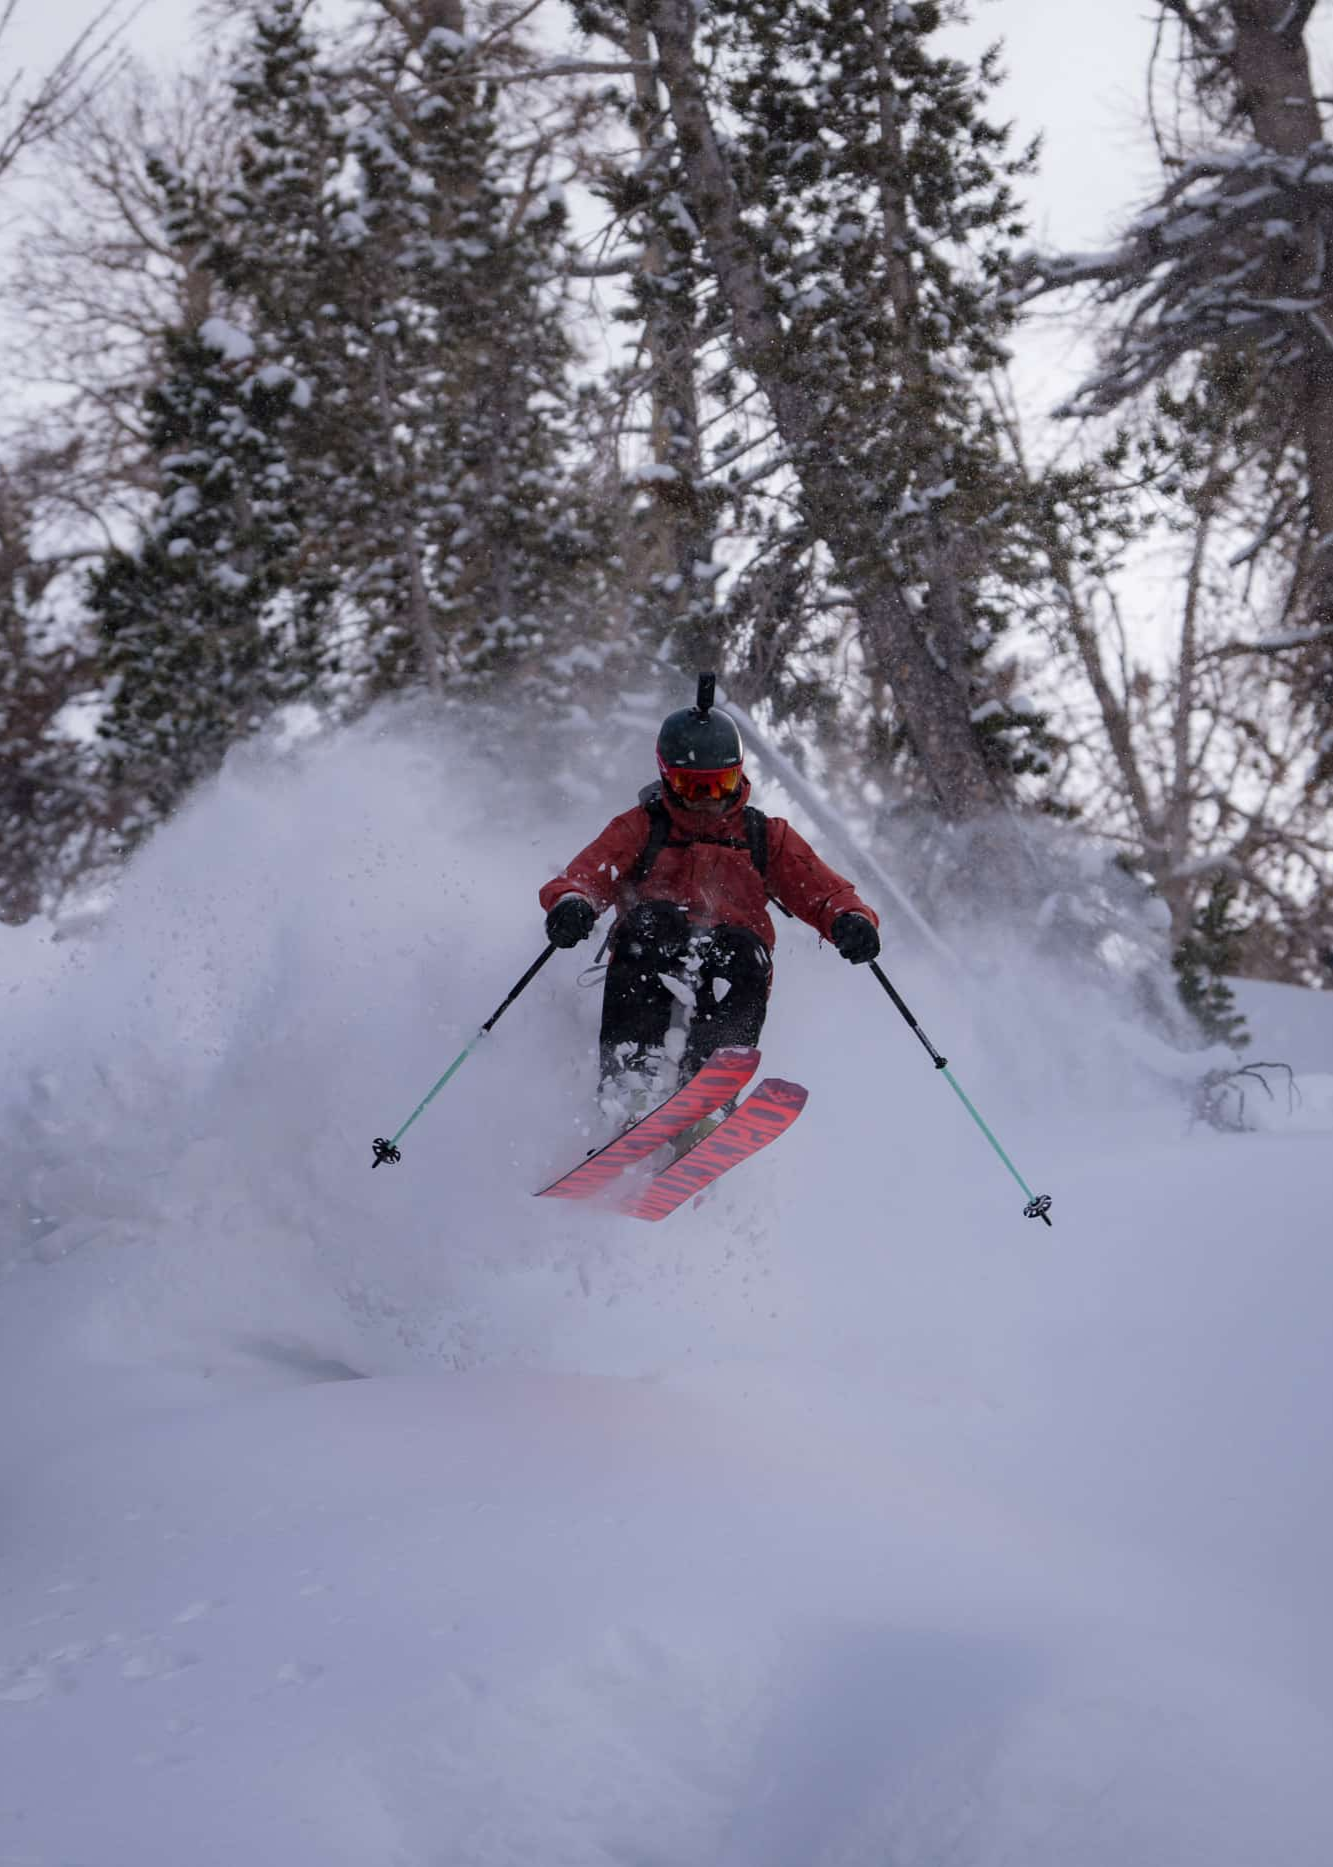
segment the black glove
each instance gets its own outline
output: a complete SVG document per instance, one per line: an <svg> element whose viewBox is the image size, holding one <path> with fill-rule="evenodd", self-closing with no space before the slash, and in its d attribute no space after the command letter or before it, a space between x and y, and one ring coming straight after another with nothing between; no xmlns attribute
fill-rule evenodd
<svg viewBox="0 0 1333 1867"><path fill-rule="evenodd" d="M576 894L568 894L560 899L546 915L546 932L548 941L560 948L571 948L591 934L597 918L596 910L586 898Z"/></svg>
<svg viewBox="0 0 1333 1867"><path fill-rule="evenodd" d="M842 957L853 964L867 963L877 958L881 949L878 933L872 922L864 915L854 911L844 911L835 918L830 929L830 937Z"/></svg>

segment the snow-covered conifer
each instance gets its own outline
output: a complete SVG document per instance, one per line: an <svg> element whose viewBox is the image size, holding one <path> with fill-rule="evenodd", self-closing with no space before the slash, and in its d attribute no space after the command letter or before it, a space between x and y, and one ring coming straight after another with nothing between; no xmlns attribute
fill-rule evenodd
<svg viewBox="0 0 1333 1867"><path fill-rule="evenodd" d="M59 559L43 559L36 550L34 532L52 486L75 467L71 448L50 456L23 450L0 473L0 922L18 924L53 906L81 868L105 823L105 806L86 740L75 731L68 716L73 704L88 699L95 688L94 657L83 629L59 619L49 593L62 568Z"/></svg>
<svg viewBox="0 0 1333 1867"><path fill-rule="evenodd" d="M421 36L395 97L409 171L391 177L409 193L398 209L403 231L397 254L403 315L395 341L418 346L403 388L423 409L417 478L429 500L430 571L447 682L464 688L493 677L535 676L549 654L571 648L599 607L604 542L597 533L585 485L575 468L573 354L559 283L567 212L561 191L531 170L527 178L507 149L495 93L481 75L485 54L464 34L438 27Z"/></svg>
<svg viewBox="0 0 1333 1867"><path fill-rule="evenodd" d="M906 751L927 793L951 816L990 808L1024 773L1043 774L1049 762L1041 711L1021 706L1002 638L1039 597L1046 571L1042 539L1078 486L1045 479L1021 491L985 388L1014 322L1013 249L1021 228L1012 184L1032 158L1007 152L1007 134L986 113L997 70L992 56L975 69L931 47L945 14L937 4L778 4L778 0L713 0L699 8L674 0L631 0L617 13L647 29L674 126L682 209L696 229L712 282L710 314L727 328L733 368L761 392L771 417L771 485L789 515L771 539L773 584L747 590L767 621L777 595L820 563L855 620L854 658L864 692L884 696L873 725L890 759ZM582 9L584 27L607 29L607 7Z"/></svg>
<svg viewBox="0 0 1333 1867"><path fill-rule="evenodd" d="M262 7L236 95L247 131L221 268L252 305L264 346L310 385L311 406L295 471L307 532L301 564L335 595L336 633L354 698L420 683L436 693L549 667L554 649L568 649L597 605L600 552L586 484L575 461L570 345L557 289L564 210L560 196L534 180L541 163L508 149L477 44L462 31L462 9L419 6L364 8L352 40L321 48L290 0Z"/></svg>
<svg viewBox="0 0 1333 1867"><path fill-rule="evenodd" d="M148 396L149 439L160 478L158 501L133 548L112 550L91 579L90 605L104 642L108 711L102 726L118 779L142 800L128 819L127 831L141 830L171 810L193 783L216 769L231 742L259 728L275 705L308 689L314 668L303 605L287 593L287 571L300 538L283 427L304 400L303 385L290 369L261 357L250 335L224 317L213 316L168 338L168 372ZM178 238L193 226L197 205L176 177L162 170L164 224Z"/></svg>
<svg viewBox="0 0 1333 1867"><path fill-rule="evenodd" d="M1187 935L1175 951L1174 962L1181 999L1208 1040L1241 1049L1250 1042L1243 1014L1237 1010L1235 993L1229 981L1240 969L1243 930L1235 915L1237 891L1234 879L1224 874L1215 877Z"/></svg>

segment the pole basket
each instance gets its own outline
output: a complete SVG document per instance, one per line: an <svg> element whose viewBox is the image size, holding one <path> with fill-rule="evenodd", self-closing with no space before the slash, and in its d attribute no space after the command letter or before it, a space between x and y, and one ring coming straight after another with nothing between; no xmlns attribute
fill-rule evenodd
<svg viewBox="0 0 1333 1867"><path fill-rule="evenodd" d="M401 1158L400 1150L390 1141L382 1137L378 1137L373 1142L374 1160L372 1164L372 1170L382 1164L396 1164L400 1162Z"/></svg>
<svg viewBox="0 0 1333 1867"><path fill-rule="evenodd" d="M1024 1216L1030 1219L1039 1219L1050 1227L1053 1223L1049 1216L1049 1212L1052 1204L1052 1196L1045 1194L1033 1197L1024 1209Z"/></svg>

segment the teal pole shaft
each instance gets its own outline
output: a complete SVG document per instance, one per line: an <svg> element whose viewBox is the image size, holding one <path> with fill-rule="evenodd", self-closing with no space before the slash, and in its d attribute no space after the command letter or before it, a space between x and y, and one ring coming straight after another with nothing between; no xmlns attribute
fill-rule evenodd
<svg viewBox="0 0 1333 1867"><path fill-rule="evenodd" d="M470 1055L484 1034L479 1032L451 1064L396 1133L392 1136L390 1145L395 1146L439 1092L448 1082Z"/></svg>
<svg viewBox="0 0 1333 1867"><path fill-rule="evenodd" d="M507 1009L522 992L557 950L551 942L522 976L496 1010L449 1066L391 1139L377 1138L373 1144L374 1155L373 1168L383 1163L395 1163L399 1158L397 1143L455 1074Z"/></svg>
<svg viewBox="0 0 1333 1867"><path fill-rule="evenodd" d="M1027 1196L1026 1216L1040 1219L1050 1227L1052 1222L1049 1216L1050 1199L1048 1195L1037 1195L1033 1193L989 1127L946 1065L948 1061L934 1046L877 962L871 961L870 969L930 1056L937 1070L941 1072L1005 1166Z"/></svg>
<svg viewBox="0 0 1333 1867"><path fill-rule="evenodd" d="M946 1067L942 1073L1002 1161L1030 1201L1036 1197L1014 1165L994 1134L948 1068Z"/></svg>

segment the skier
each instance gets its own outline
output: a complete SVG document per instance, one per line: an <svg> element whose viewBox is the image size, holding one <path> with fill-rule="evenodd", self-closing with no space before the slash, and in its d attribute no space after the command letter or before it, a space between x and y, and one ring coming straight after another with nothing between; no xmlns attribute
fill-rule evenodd
<svg viewBox="0 0 1333 1867"><path fill-rule="evenodd" d="M661 782L644 788L638 806L620 815L539 892L550 943L571 948L590 934L601 912L614 909L600 1031L601 1098L608 1113L638 1114L673 1087L667 1065L678 1061L681 1084L720 1046L756 1046L764 1022L772 979L773 925L766 908L769 901L813 927L853 965L873 961L880 951L877 916L788 823L751 807L740 732L731 717L713 706L714 676L700 676L696 705L667 716L655 746ZM684 1037L672 1031L672 1015L678 1004L685 1011Z"/></svg>

